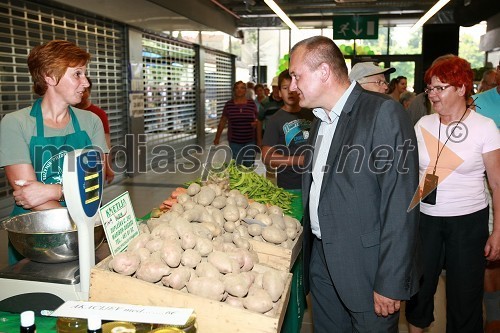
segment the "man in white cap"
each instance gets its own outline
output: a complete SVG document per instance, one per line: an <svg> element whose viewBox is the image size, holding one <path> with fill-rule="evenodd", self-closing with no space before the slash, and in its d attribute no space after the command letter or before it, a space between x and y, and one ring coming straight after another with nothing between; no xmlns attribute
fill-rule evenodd
<svg viewBox="0 0 500 333"><path fill-rule="evenodd" d="M349 78L351 82L356 81L366 90L382 93L385 93L388 88L388 83L385 77L385 73L389 74L395 72L395 68L382 68L376 65L372 62L359 62L354 65L351 70L349 74Z"/></svg>

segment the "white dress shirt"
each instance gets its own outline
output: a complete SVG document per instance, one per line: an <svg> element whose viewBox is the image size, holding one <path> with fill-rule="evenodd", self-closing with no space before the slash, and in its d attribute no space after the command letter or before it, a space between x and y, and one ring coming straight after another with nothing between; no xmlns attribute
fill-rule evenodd
<svg viewBox="0 0 500 333"><path fill-rule="evenodd" d="M353 81L349 87L334 106L330 112L320 108L315 108L313 111L314 115L321 120L315 144L312 171L312 181L309 196L309 200L310 220L312 233L321 240L321 232L319 223L318 210L320 195L324 173L328 170L325 166L339 118L346 102L353 89L357 81Z"/></svg>

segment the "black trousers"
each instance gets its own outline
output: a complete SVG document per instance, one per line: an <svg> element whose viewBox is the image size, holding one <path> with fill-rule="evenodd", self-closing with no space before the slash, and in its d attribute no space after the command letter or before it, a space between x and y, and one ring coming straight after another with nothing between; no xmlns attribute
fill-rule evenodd
<svg viewBox="0 0 500 333"><path fill-rule="evenodd" d="M446 269L446 291L447 333L483 333L483 323L482 306L486 260L484 256L484 248L489 235L488 228L488 207L469 215L450 217L435 217L420 213L420 234L422 245L423 274L420 286L420 290L406 305L406 317L409 323L417 327L424 328L429 326L434 320L434 296L442 269Z"/></svg>

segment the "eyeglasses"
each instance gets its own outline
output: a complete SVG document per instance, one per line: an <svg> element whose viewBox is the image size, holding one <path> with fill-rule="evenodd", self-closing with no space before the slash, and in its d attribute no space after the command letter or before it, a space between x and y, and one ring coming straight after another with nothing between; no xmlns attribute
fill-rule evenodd
<svg viewBox="0 0 500 333"><path fill-rule="evenodd" d="M379 80L378 81L362 82L360 83L361 85L366 84L372 83L374 84L378 84L376 85L381 86L383 85L388 86L388 82L387 82L383 80Z"/></svg>
<svg viewBox="0 0 500 333"><path fill-rule="evenodd" d="M424 91L426 94L430 94L432 92L436 92L434 93L439 94L441 93L446 89L449 87L453 86L451 85L447 85L443 86L427 87L426 87Z"/></svg>

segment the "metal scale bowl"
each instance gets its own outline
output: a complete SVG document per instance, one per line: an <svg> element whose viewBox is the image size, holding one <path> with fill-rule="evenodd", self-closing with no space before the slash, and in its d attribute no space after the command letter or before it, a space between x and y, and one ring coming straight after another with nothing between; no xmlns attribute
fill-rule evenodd
<svg viewBox="0 0 500 333"><path fill-rule="evenodd" d="M30 260L42 263L60 263L72 261L78 259L78 239L77 226L72 220L66 208L56 208L48 210L32 212L17 216L9 219L0 224L0 229L7 230L9 239L16 250L22 255ZM94 233L94 244L96 249L101 245L105 237L105 234L100 220L95 222Z"/></svg>
<svg viewBox="0 0 500 333"><path fill-rule="evenodd" d="M63 174L63 183L68 209L61 208L24 214L10 219L2 223L4 229L8 230L9 238L17 250L27 257L16 264L0 270L0 311L21 312L27 310L38 312L45 310L53 310L68 300L88 300L90 272L96 261L96 248L103 242L104 236L102 225L95 223L102 196L103 178L100 153L94 150L76 150L67 153L64 159Z"/></svg>

